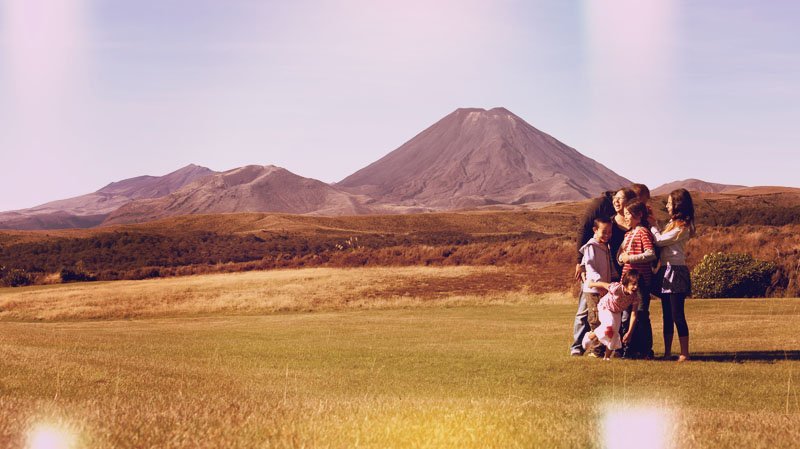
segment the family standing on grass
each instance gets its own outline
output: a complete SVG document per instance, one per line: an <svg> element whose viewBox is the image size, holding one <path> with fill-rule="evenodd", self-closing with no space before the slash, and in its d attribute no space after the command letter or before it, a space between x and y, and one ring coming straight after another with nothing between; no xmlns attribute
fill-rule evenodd
<svg viewBox="0 0 800 449"><path fill-rule="evenodd" d="M582 283L579 304L575 319L573 341L570 349L571 355L588 355L610 360L616 353L624 358L653 359L653 338L649 312L651 294L660 297L663 311L665 359L671 359L671 349L675 327L678 333L680 348L679 363L689 358L689 332L684 311L685 298L691 293L690 277L685 258L685 243L695 234L693 201L687 189L672 190L667 199L666 208L670 220L663 228L659 227L648 203L650 199L649 189L640 183L614 192L606 192L591 204L578 235L578 260L574 276Z"/></svg>

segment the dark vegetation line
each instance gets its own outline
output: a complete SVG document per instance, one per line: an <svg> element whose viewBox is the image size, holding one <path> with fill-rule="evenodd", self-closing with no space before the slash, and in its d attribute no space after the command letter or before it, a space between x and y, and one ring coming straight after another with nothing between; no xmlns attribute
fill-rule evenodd
<svg viewBox="0 0 800 449"><path fill-rule="evenodd" d="M778 207L762 206L757 206L752 208L742 209L729 209L715 210L710 214L700 216L698 223L710 226L725 226L748 225L775 226L782 226L800 223L800 206L782 208Z"/></svg>
<svg viewBox="0 0 800 449"><path fill-rule="evenodd" d="M334 267L434 265L439 266L466 265L525 265L534 275L545 267L548 274L565 273L550 284L567 290L571 285L570 268L574 258L573 229L577 224L577 216L561 215L552 234L530 231L489 234L473 233L446 229L448 222L442 217L430 216L419 219L418 226L434 230L405 232L366 232L346 229L282 232L264 230L247 233L232 233L201 231L132 230L101 232L85 237L55 237L45 240L0 245L0 282L12 286L54 282L135 279L208 273L323 266ZM782 286L800 289L800 239L796 225L800 223L800 204L775 205L760 197L742 197L734 201L706 200L698 201L699 236L689 244L690 266L698 264L704 255L714 252L741 252L774 262L779 266ZM520 211L521 225L515 222L517 231L540 219L540 223L551 223L555 213ZM758 235L757 239L743 240L743 234ZM660 210L659 201L654 201L654 209Z"/></svg>
<svg viewBox="0 0 800 449"><path fill-rule="evenodd" d="M454 265L471 263L484 258L482 265L500 262L506 255L501 249L496 256L480 257L473 252L487 250L491 247L549 240L552 236L531 231L496 235L471 235L464 233L442 231L413 233L402 235L377 234L300 236L262 231L256 234L242 235L229 235L206 232L196 232L179 235L168 235L131 232L111 232L84 238L59 238L40 242L18 243L0 249L0 264L8 270L20 270L34 274L54 273L69 270L79 277L71 280L79 280L82 273L99 280L139 279L177 273L179 267L259 262L248 269L313 266L339 266L440 264L449 257ZM467 247L473 251L459 251ZM201 268L193 272L204 272ZM216 271L209 267L208 272Z"/></svg>

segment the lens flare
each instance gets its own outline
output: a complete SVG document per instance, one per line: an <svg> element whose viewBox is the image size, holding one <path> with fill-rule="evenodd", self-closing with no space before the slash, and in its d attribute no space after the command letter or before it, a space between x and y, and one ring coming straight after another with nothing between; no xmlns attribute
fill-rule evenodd
<svg viewBox="0 0 800 449"><path fill-rule="evenodd" d="M662 406L630 406L612 405L607 407L604 414L602 428L604 449L670 449L674 447L674 439L672 434L673 426L673 416L670 410Z"/></svg>
<svg viewBox="0 0 800 449"><path fill-rule="evenodd" d="M30 431L28 441L27 449L74 449L76 446L76 436L72 433L64 428L48 424L39 424Z"/></svg>

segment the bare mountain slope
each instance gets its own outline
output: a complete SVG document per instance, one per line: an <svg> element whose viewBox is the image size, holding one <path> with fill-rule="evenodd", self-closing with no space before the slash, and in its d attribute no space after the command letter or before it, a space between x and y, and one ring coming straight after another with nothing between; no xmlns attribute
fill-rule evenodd
<svg viewBox="0 0 800 449"><path fill-rule="evenodd" d="M215 173L210 169L192 164L163 176L141 176L112 183L93 193L67 199L55 201L27 209L0 213L0 229L58 229L74 227L84 228L98 225L113 211L134 200L146 198L157 198L168 194L193 181Z"/></svg>
<svg viewBox="0 0 800 449"><path fill-rule="evenodd" d="M405 206L420 206L444 209L475 206L498 203L515 204L583 199L595 196L605 190L618 188L631 182L602 165L535 128L504 108L488 109L458 109L379 160L342 180L337 186L352 192L366 193L380 204L395 204Z"/></svg>
<svg viewBox="0 0 800 449"><path fill-rule="evenodd" d="M120 195L133 199L156 198L167 195L200 178L218 173L207 168L191 164L167 175L159 177L147 176L142 176L112 183L104 187L97 192L101 194Z"/></svg>
<svg viewBox="0 0 800 449"><path fill-rule="evenodd" d="M247 212L278 212L300 214L311 213L329 215L357 214L368 212L357 196L346 193L320 181L301 177L279 167L250 165L214 175L192 183L162 198L134 201L122 207L110 215L104 224L137 223L178 215Z"/></svg>
<svg viewBox="0 0 800 449"><path fill-rule="evenodd" d="M733 190L745 188L744 186L736 185L730 185L707 182L702 180L690 178L685 180L680 180L665 184L654 189L651 193L654 195L665 195L678 188L683 188L687 190L708 193L716 193L727 192Z"/></svg>

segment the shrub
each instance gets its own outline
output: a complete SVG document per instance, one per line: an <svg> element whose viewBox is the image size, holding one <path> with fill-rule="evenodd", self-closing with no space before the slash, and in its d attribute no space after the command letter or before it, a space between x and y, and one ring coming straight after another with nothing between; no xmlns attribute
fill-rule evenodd
<svg viewBox="0 0 800 449"><path fill-rule="evenodd" d="M133 280L143 280L148 279L157 278L162 276L161 272L158 268L152 267L146 267L144 268L136 269L131 273L126 276L126 279Z"/></svg>
<svg viewBox="0 0 800 449"><path fill-rule="evenodd" d="M715 252L705 255L702 260L692 271L693 295L697 297L714 298L745 297L764 297L772 284L772 279L778 268L774 263L758 260L747 254Z"/></svg>
<svg viewBox="0 0 800 449"><path fill-rule="evenodd" d="M780 260L778 269L774 275L772 285L768 294L772 291L772 295L790 297L800 297L800 250L795 250L783 256Z"/></svg>
<svg viewBox="0 0 800 449"><path fill-rule="evenodd" d="M79 269L62 268L60 272L61 283L96 281L96 277L89 274Z"/></svg>
<svg viewBox="0 0 800 449"><path fill-rule="evenodd" d="M34 274L21 269L5 269L5 267L0 267L0 283L5 286L10 287L15 287L26 286L34 284L36 280L36 276Z"/></svg>

